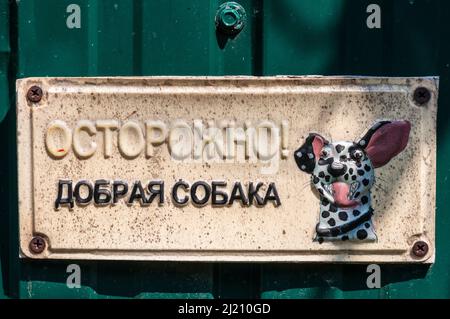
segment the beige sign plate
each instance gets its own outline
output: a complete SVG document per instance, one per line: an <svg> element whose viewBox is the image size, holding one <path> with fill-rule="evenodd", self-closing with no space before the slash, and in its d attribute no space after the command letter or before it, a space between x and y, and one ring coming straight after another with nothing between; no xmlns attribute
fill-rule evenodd
<svg viewBox="0 0 450 319"><path fill-rule="evenodd" d="M20 233L21 256L30 258L73 259L296 262L434 262L436 117L438 89L438 78L292 77L148 77L144 78L30 78L17 81L17 121Z"/></svg>

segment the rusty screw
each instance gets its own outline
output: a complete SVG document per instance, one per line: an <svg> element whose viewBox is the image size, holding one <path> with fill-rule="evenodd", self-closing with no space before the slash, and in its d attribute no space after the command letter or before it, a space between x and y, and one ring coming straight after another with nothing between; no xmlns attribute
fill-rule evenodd
<svg viewBox="0 0 450 319"><path fill-rule="evenodd" d="M412 248L412 252L414 255L414 256L422 258L423 257L428 253L429 249L429 247L427 243L423 241L416 241L413 246Z"/></svg>
<svg viewBox="0 0 450 319"><path fill-rule="evenodd" d="M43 93L42 89L38 86L34 85L35 86L30 87L27 93L27 98L30 102L37 103L42 99Z"/></svg>
<svg viewBox="0 0 450 319"><path fill-rule="evenodd" d="M423 105L429 102L431 98L431 93L427 88L423 87L418 87L414 92L414 100L417 104L422 105Z"/></svg>
<svg viewBox="0 0 450 319"><path fill-rule="evenodd" d="M32 238L32 239L29 246L32 253L37 254L39 254L43 252L46 246L46 243L44 239L40 236L36 236Z"/></svg>

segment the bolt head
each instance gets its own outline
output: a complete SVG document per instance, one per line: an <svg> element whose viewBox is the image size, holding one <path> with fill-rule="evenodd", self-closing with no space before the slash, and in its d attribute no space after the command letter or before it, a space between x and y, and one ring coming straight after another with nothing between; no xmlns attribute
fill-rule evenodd
<svg viewBox="0 0 450 319"><path fill-rule="evenodd" d="M415 89L413 99L414 97L414 101L419 105L423 105L429 102L431 98L431 93L428 88L423 87L419 87Z"/></svg>
<svg viewBox="0 0 450 319"><path fill-rule="evenodd" d="M414 256L421 258L426 256L429 250L429 247L427 243L423 241L416 241L413 246L412 248L412 252Z"/></svg>
<svg viewBox="0 0 450 319"><path fill-rule="evenodd" d="M216 28L224 33L232 35L239 33L244 27L246 19L246 13L244 8L239 4L235 2L227 2L222 4L217 11L215 19Z"/></svg>
<svg viewBox="0 0 450 319"><path fill-rule="evenodd" d="M46 243L44 239L40 236L36 236L31 239L29 246L31 252L35 254L39 254L43 252L44 251L46 247Z"/></svg>
<svg viewBox="0 0 450 319"><path fill-rule="evenodd" d="M27 98L30 102L35 103L37 103L42 99L43 93L42 89L38 86L34 85L35 86L31 86L27 92Z"/></svg>

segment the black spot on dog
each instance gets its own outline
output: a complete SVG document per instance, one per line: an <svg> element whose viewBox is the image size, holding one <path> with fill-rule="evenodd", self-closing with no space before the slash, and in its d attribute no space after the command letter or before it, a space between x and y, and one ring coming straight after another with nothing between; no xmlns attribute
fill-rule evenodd
<svg viewBox="0 0 450 319"><path fill-rule="evenodd" d="M369 184L369 180L367 179L363 179L362 183L363 183L364 186L368 186Z"/></svg>
<svg viewBox="0 0 450 319"><path fill-rule="evenodd" d="M356 165L359 169L362 165L362 164L358 162L357 164L356 162Z"/></svg>
<svg viewBox="0 0 450 319"><path fill-rule="evenodd" d="M356 217L360 215L362 213L358 210L353 210L353 215Z"/></svg>
<svg viewBox="0 0 450 319"><path fill-rule="evenodd" d="M329 211L334 213L337 212L337 206L333 204L330 204Z"/></svg>
<svg viewBox="0 0 450 319"><path fill-rule="evenodd" d="M327 206L329 203L328 199L324 198L323 198L321 202L323 206Z"/></svg>
<svg viewBox="0 0 450 319"><path fill-rule="evenodd" d="M366 223L364 224L366 228L370 228L370 224L368 223Z"/></svg>
<svg viewBox="0 0 450 319"><path fill-rule="evenodd" d="M364 204L368 203L368 197L367 196L363 196L361 199L361 202Z"/></svg>
<svg viewBox="0 0 450 319"><path fill-rule="evenodd" d="M318 189L319 192L322 196L324 193L325 192L321 189Z"/></svg>
<svg viewBox="0 0 450 319"><path fill-rule="evenodd" d="M340 211L338 215L340 220L345 221L348 219L348 214L344 211Z"/></svg>
<svg viewBox="0 0 450 319"><path fill-rule="evenodd" d="M356 177L358 176L354 175L350 178L354 181L358 178Z"/></svg>
<svg viewBox="0 0 450 319"><path fill-rule="evenodd" d="M318 175L320 178L324 178L325 177L325 173L322 171L321 172L320 171Z"/></svg>
<svg viewBox="0 0 450 319"><path fill-rule="evenodd" d="M364 167L364 169L368 172L370 172L371 171L371 167L370 166L366 164Z"/></svg>
<svg viewBox="0 0 450 319"><path fill-rule="evenodd" d="M332 218L331 218L327 221L330 226L335 226L336 224L335 220Z"/></svg>
<svg viewBox="0 0 450 319"><path fill-rule="evenodd" d="M319 183L320 180L319 179L317 176L314 176L313 179L313 183L315 184Z"/></svg>
<svg viewBox="0 0 450 319"><path fill-rule="evenodd" d="M316 159L314 155L313 143L315 138L320 135L312 133L309 134L304 143L300 148L295 151L294 156L297 165L299 169L307 173L311 173L314 171L316 164ZM328 141L324 140L325 144L328 144Z"/></svg>
<svg viewBox="0 0 450 319"><path fill-rule="evenodd" d="M350 168L349 171L350 174L353 174L353 168Z"/></svg>
<svg viewBox="0 0 450 319"><path fill-rule="evenodd" d="M345 241L349 240L349 237L346 235L341 238L343 240L341 241Z"/></svg>
<svg viewBox="0 0 450 319"><path fill-rule="evenodd" d="M344 174L346 175L344 176L345 180L348 180L349 176L348 174Z"/></svg>
<svg viewBox="0 0 450 319"><path fill-rule="evenodd" d="M319 237L318 240L319 244L322 244L324 241L325 240L321 237Z"/></svg>
<svg viewBox="0 0 450 319"><path fill-rule="evenodd" d="M360 230L358 230L357 233L357 238L361 240L362 240L366 239L368 235L366 230L362 229Z"/></svg>
<svg viewBox="0 0 450 319"><path fill-rule="evenodd" d="M360 196L360 192L356 192L354 196L354 198L358 198Z"/></svg>
<svg viewBox="0 0 450 319"><path fill-rule="evenodd" d="M358 175L362 176L366 173L365 172L364 170L357 170Z"/></svg>
<svg viewBox="0 0 450 319"><path fill-rule="evenodd" d="M343 155L340 156L340 161L345 162L347 161L347 156Z"/></svg>
<svg viewBox="0 0 450 319"><path fill-rule="evenodd" d="M326 182L330 182L331 178L331 176L327 175L325 178Z"/></svg>
<svg viewBox="0 0 450 319"><path fill-rule="evenodd" d="M295 152L295 160L299 168L303 171L308 173L312 173L314 169L315 165L315 160L308 157L307 154L310 148L312 151L312 146L309 146L309 148L306 147L301 148Z"/></svg>
<svg viewBox="0 0 450 319"><path fill-rule="evenodd" d="M323 211L322 213L322 217L324 218L328 218L330 215L331 214L327 211Z"/></svg>
<svg viewBox="0 0 450 319"><path fill-rule="evenodd" d="M336 148L335 146L337 152L340 153L346 148L342 145L338 144L337 146L336 144Z"/></svg>

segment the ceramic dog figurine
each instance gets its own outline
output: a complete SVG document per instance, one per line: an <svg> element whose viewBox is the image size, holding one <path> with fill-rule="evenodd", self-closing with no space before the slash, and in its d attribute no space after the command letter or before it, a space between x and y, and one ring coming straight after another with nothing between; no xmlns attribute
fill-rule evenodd
<svg viewBox="0 0 450 319"><path fill-rule="evenodd" d="M385 165L394 157L404 150L407 145L411 126L408 121L378 121L368 130L362 138L355 142L330 142L318 134L310 133L305 142L294 154L297 165L303 172L311 174L312 183L320 195L320 215L319 222L316 227L316 239L320 244L324 241L375 241L377 237L372 222L373 210L371 206L371 189L375 182L375 176L374 169Z"/></svg>

